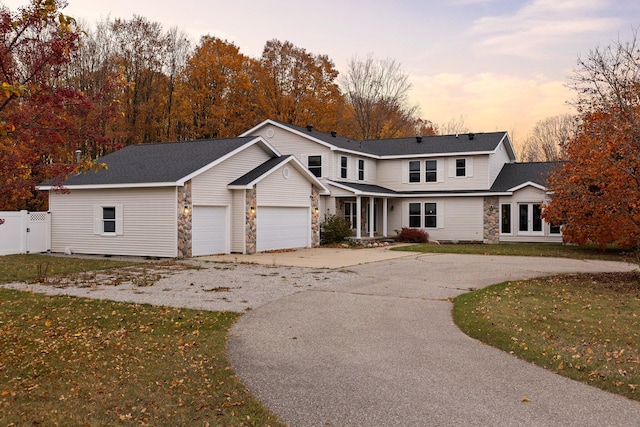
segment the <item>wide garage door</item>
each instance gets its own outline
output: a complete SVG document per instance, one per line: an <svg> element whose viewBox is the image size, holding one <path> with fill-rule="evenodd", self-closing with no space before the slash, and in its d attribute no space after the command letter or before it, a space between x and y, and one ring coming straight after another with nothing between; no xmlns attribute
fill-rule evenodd
<svg viewBox="0 0 640 427"><path fill-rule="evenodd" d="M193 256L197 256L227 253L227 223L226 207L195 206L193 209L192 224L192 252Z"/></svg>
<svg viewBox="0 0 640 427"><path fill-rule="evenodd" d="M293 248L302 248L308 246L308 238L310 231L310 221L308 208L304 207L300 208L282 207L258 207L257 214L257 251L262 251Z"/></svg>

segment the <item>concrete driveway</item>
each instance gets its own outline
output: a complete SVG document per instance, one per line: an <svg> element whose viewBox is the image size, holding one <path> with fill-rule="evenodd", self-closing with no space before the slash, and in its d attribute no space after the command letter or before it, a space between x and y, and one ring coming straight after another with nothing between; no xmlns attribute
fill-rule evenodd
<svg viewBox="0 0 640 427"><path fill-rule="evenodd" d="M244 315L234 327L228 345L232 365L243 382L268 408L291 426L635 426L640 424L640 403L593 388L556 375L467 337L452 324L450 298L466 291L502 281L569 272L625 271L636 267L629 265L602 261L436 254L414 255L350 267L352 275L349 281L319 290L300 292L263 306Z"/></svg>

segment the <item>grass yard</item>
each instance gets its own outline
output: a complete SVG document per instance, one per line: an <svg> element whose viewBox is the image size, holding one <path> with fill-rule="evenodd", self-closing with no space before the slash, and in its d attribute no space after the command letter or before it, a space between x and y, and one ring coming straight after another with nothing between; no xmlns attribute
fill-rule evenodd
<svg viewBox="0 0 640 427"><path fill-rule="evenodd" d="M82 272L100 270L128 266L136 264L135 262L114 261L107 258L98 258L94 259L84 258L60 257L48 255L34 254L27 255L14 255L0 256L0 283L43 281L46 278L57 275L64 275Z"/></svg>
<svg viewBox="0 0 640 427"><path fill-rule="evenodd" d="M611 273L564 275L555 277L502 283L455 298L453 313L455 322L467 335L562 375L635 400L640 400L640 271L628 273Z"/></svg>
<svg viewBox="0 0 640 427"><path fill-rule="evenodd" d="M0 289L0 425L84 425L88 426L121 425L278 426L282 424L253 398L239 381L229 365L225 351L225 340L228 330L239 314L201 311L56 296L50 296Z"/></svg>
<svg viewBox="0 0 640 427"><path fill-rule="evenodd" d="M541 257L559 257L579 259L598 259L618 261L622 261L626 259L633 261L635 254L626 252L618 249L608 249L604 251L595 247L552 244L498 244L494 245L482 244L430 244L417 244L392 248L392 250L431 253L473 254L486 255L536 256Z"/></svg>

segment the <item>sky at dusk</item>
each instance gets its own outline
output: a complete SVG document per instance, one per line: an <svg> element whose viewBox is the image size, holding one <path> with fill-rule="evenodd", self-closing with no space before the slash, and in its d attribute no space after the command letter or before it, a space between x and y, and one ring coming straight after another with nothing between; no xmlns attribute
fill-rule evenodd
<svg viewBox="0 0 640 427"><path fill-rule="evenodd" d="M537 120L572 111L567 103L574 95L565 86L575 67L578 57L588 55L590 49L620 40L631 40L634 28L640 27L640 2L633 0L455 0L444 1L416 0L280 0L260 1L238 0L186 0L174 1L144 0L69 0L64 13L90 25L105 17L129 19L136 14L161 23L165 29L176 26L186 32L196 44L201 35L211 35L233 42L248 56L259 57L266 41L274 38L292 43L314 54L327 54L339 71L345 70L348 59L356 55L363 57L370 53L379 58L394 58L400 62L412 85L410 99L413 104L419 104L422 117L439 124L462 118L471 132L508 130L516 141L523 140ZM27 4L27 0L0 0L12 10Z"/></svg>

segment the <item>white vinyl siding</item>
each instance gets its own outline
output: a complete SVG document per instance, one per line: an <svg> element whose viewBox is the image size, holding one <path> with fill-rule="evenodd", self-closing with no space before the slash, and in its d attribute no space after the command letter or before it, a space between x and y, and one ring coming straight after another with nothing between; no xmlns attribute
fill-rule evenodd
<svg viewBox="0 0 640 427"><path fill-rule="evenodd" d="M50 199L52 252L64 252L68 249L75 253L116 255L177 257L177 191L175 187L167 188L133 189L93 190L72 190L68 193L50 192ZM96 206L122 207L122 215L121 230L119 224L115 235L96 234ZM118 231L123 231L119 236Z"/></svg>
<svg viewBox="0 0 640 427"><path fill-rule="evenodd" d="M402 202L402 227L409 227L409 203L421 203L422 228L429 234L431 240L452 241L483 241L483 197L452 197L447 199L435 198L410 199ZM424 227L425 215L425 203L436 203L437 228L428 228Z"/></svg>
<svg viewBox="0 0 640 427"><path fill-rule="evenodd" d="M222 205L231 206L233 194L227 187L227 185L272 157L257 144L249 147L203 173L193 178L192 183L192 201L193 205Z"/></svg>
<svg viewBox="0 0 640 427"><path fill-rule="evenodd" d="M497 148L495 153L489 156L489 165L488 188L490 188L499 174L504 164L512 162L509 155L506 148L502 142Z"/></svg>
<svg viewBox="0 0 640 427"><path fill-rule="evenodd" d="M267 176L257 184L257 198L256 202L258 206L286 206L307 207L311 207L311 183L303 176L292 165L284 165ZM288 174L283 173L284 169L288 169ZM289 178L284 178L286 174Z"/></svg>

